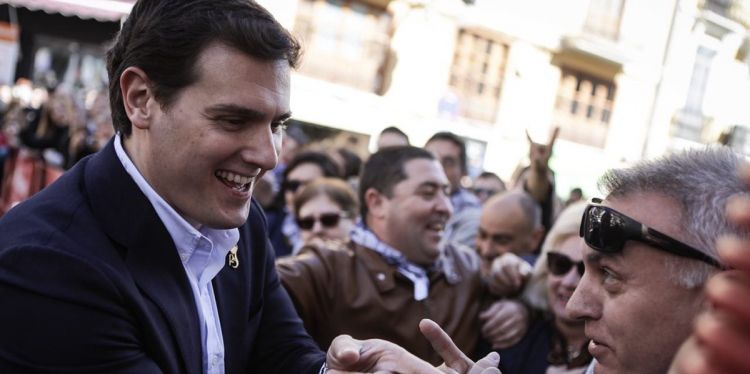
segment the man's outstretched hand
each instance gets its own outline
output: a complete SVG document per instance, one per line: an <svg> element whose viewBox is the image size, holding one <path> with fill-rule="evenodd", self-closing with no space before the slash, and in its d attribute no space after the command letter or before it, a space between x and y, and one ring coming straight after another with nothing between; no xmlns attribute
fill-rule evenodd
<svg viewBox="0 0 750 374"><path fill-rule="evenodd" d="M348 335L340 335L334 339L328 351L326 363L328 369L326 373L418 373L432 374L440 372L430 364L412 355L401 347L387 341L378 339L358 340Z"/></svg>
<svg viewBox="0 0 750 374"><path fill-rule="evenodd" d="M341 335L334 339L327 353L327 374L356 373L384 373L429 374L454 373L463 374L499 374L497 367L500 357L494 352L475 363L462 353L455 345L448 335L434 322L430 320L421 320L419 327L421 332L446 362L437 368L420 359L399 346L390 342L378 339L358 340L346 335Z"/></svg>
<svg viewBox="0 0 750 374"><path fill-rule="evenodd" d="M432 346L435 351L443 358L444 364L439 367L440 372L445 373L476 374L500 374L498 367L500 358L498 354L494 352L489 354L475 363L459 350L447 333L434 321L427 319L423 319L419 324L419 329Z"/></svg>

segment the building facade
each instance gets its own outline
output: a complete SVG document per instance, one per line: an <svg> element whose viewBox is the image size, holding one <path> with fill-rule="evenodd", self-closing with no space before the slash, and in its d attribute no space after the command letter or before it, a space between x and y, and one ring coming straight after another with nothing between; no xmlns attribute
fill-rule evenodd
<svg viewBox="0 0 750 374"><path fill-rule="evenodd" d="M681 148L723 140L748 153L750 113L743 101L750 97L748 22L748 1L719 0L574 0L563 2L551 0L478 0L468 3L458 0L269 0L260 1L301 38L305 51L303 65L294 77L293 105L295 118L307 123L336 128L370 137L371 147L379 130L392 124L403 129L418 146L436 131L450 130L468 139L472 171L491 170L508 180L518 166L526 162L528 149L526 130L537 142L545 141L554 127L561 129L551 164L557 174L558 194L565 195L570 187L582 186L586 195L596 195L595 180L606 169Z"/></svg>

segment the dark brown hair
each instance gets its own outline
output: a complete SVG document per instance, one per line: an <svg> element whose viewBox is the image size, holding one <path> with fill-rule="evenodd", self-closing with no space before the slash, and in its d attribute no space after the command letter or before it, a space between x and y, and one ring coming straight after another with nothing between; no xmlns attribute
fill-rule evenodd
<svg viewBox="0 0 750 374"><path fill-rule="evenodd" d="M300 45L273 17L269 12L252 0L139 0L134 6L107 55L110 104L114 128L125 136L130 135L132 125L125 112L119 79L125 69L132 66L142 69L150 80L155 97L163 108L168 108L180 91L199 79L199 70L195 64L200 55L211 43L218 42L223 43L255 58L265 61L286 60L291 67L296 67L299 59Z"/></svg>
<svg viewBox="0 0 750 374"><path fill-rule="evenodd" d="M372 155L364 165L360 179L359 191L358 195L361 203L360 209L362 222L366 224L366 218L368 210L364 195L369 188L373 188L388 197L392 197L393 187L400 182L408 177L404 169L404 165L409 161L415 159L422 159L435 160L435 157L429 152L421 148L410 146L396 146L382 149Z"/></svg>

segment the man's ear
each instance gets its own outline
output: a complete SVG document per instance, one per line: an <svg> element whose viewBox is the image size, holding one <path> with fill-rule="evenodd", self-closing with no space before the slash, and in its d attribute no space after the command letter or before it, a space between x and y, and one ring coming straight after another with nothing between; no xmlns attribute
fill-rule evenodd
<svg viewBox="0 0 750 374"><path fill-rule="evenodd" d="M126 114L133 126L142 129L148 128L153 117L154 106L155 102L149 79L145 72L139 68L131 66L126 69L120 76L120 85L121 93Z"/></svg>
<svg viewBox="0 0 750 374"><path fill-rule="evenodd" d="M367 205L368 214L374 218L378 218L379 219L385 217L385 207L387 199L382 193L373 188L368 188L364 195L364 201L363 203Z"/></svg>
<svg viewBox="0 0 750 374"><path fill-rule="evenodd" d="M530 236L531 251L533 252L535 250L540 247L542 239L544 238L545 230L543 227L538 227L540 228L533 229Z"/></svg>

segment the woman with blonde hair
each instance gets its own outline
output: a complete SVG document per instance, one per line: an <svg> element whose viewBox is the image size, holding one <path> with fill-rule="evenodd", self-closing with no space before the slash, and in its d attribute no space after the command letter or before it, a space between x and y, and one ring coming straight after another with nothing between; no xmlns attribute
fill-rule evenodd
<svg viewBox="0 0 750 374"><path fill-rule="evenodd" d="M501 358L500 369L505 374L521 373L526 374L583 373L591 359L586 347L588 342L585 336L583 322L569 317L565 309L566 304L579 282L584 271L581 246L585 245L579 235L580 223L586 205L585 201L569 205L559 216L545 239L541 253L534 267L533 273L522 294L523 301L533 309L535 315L525 336L519 343L507 349L499 351Z"/></svg>

